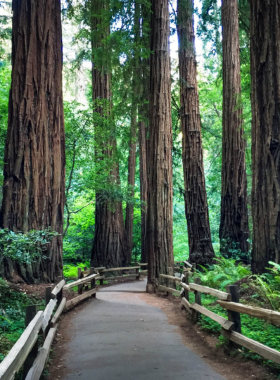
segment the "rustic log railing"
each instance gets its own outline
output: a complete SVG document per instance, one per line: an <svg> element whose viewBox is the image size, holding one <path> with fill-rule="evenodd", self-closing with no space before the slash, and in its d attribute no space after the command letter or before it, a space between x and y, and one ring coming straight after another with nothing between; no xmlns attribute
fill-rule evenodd
<svg viewBox="0 0 280 380"><path fill-rule="evenodd" d="M104 267L85 269L78 268L78 279L67 284L60 276L54 288L46 287L46 294L45 298L46 304L45 310L37 312L36 306L28 306L26 310L26 328L21 336L4 359L0 364L0 380L13 380L18 372L23 367L24 380L39 380L47 362L49 354L56 332L61 314L76 305L83 300L96 295L97 289L96 280L99 280L102 285L106 272L136 270L136 274L109 277L108 279L130 278L131 277L139 279L141 272L138 270L147 263L133 267L113 268L107 269ZM63 292L71 289L78 286L78 296L67 301L66 297L63 297ZM38 351L38 339L39 335L43 335L44 341L42 346Z"/></svg>
<svg viewBox="0 0 280 380"><path fill-rule="evenodd" d="M239 303L238 286L234 285L227 286L227 293L216 289L201 285L199 278L194 279L194 283L189 283L189 271L184 271L184 275L180 278L164 274L160 274L160 278L167 280L171 280L179 283L182 288L181 292L174 288L162 285L158 285L158 290L168 292L168 294L180 294L182 304L188 313L190 313L193 319L197 320L200 314L207 316L221 325L222 329L221 331L222 335L231 341L252 351L269 360L273 361L280 365L280 352L258 342L241 334L241 322L240 313L249 315L257 318L264 319L276 325L280 326L280 313L275 311L246 305ZM201 305L201 293L207 294L217 298L217 302L220 306L228 311L228 319L225 318L209 310ZM190 304L189 300L189 292L195 293L195 302Z"/></svg>
<svg viewBox="0 0 280 380"><path fill-rule="evenodd" d="M106 272L136 270L134 275L114 276L108 278L125 278L129 276L139 278L141 273L138 269L147 264L139 264L138 266L132 267L111 268L107 269L103 267L79 270L77 280L67 284L60 278L57 285L52 289L46 287L46 307L44 311L37 311L35 306L28 306L26 320L26 329L0 365L0 380L13 380L17 372L24 366L24 380L39 380L46 364L61 314L85 299L96 295L97 289L96 280L103 281ZM252 351L280 365L280 352L270 348L241 334L241 326L240 313L263 319L280 326L280 313L270 310L239 304L238 287L233 285L227 287L227 292L222 291L201 285L199 278L194 279L193 283L189 283L189 269L180 277L173 276L173 268L169 268L168 274L161 274L160 279L165 282L165 285L158 284L158 290L172 294L181 295L182 306L192 315L194 321L198 319L200 314L207 316L221 325L222 329L222 335L231 341ZM218 304L228 311L228 319L221 316L207 309L201 305L201 293L208 294L217 298ZM68 301L63 296L63 292L74 287L78 287L78 296ZM42 332L44 340L43 346L38 350L38 336ZM193 292L195 296L195 303L189 303L189 292ZM179 291L173 287L177 282L183 288Z"/></svg>

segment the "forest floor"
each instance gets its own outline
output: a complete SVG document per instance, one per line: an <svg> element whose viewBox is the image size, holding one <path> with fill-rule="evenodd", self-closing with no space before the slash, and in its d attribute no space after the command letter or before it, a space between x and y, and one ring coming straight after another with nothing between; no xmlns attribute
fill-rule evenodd
<svg viewBox="0 0 280 380"><path fill-rule="evenodd" d="M49 368L48 380L55 380L90 379L93 375L100 380L115 376L129 379L155 379L170 378L175 379L187 376L189 380L207 378L214 380L222 379L235 380L247 379L264 380L274 380L278 378L266 368L236 352L235 356L229 356L226 349L217 346L218 340L216 336L207 332L200 330L198 325L194 325L185 312L181 308L179 299L144 293L145 281L117 285L113 285L111 289L105 288L97 293L97 299L91 299L80 305L64 316L60 325ZM130 293L138 287L144 292Z"/></svg>

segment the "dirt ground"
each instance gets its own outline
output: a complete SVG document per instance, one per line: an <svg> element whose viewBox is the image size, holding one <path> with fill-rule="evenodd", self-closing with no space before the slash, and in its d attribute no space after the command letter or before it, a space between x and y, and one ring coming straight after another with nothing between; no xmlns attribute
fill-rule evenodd
<svg viewBox="0 0 280 380"><path fill-rule="evenodd" d="M216 336L207 332L200 330L198 325L194 324L190 319L187 313L181 309L181 301L177 298L169 298L162 296L142 293L137 295L146 303L159 308L167 315L170 324L177 326L177 330L181 337L183 343L198 355L214 369L228 380L242 380L246 379L263 380L275 380L279 378L268 369L254 361L245 358L236 351L235 356L229 356L224 348L217 347L218 340ZM69 340L69 334L72 314L81 312L87 302L93 302L89 300L73 309L62 317L52 352L48 369L48 374L44 379L53 380L59 380L63 375L63 366L61 363L61 357L63 356L62 345Z"/></svg>
<svg viewBox="0 0 280 380"><path fill-rule="evenodd" d="M46 283L37 285L37 284L32 285L28 285L23 283L18 283L20 284L10 284L11 287L15 290L36 298L44 300L46 292L46 288L50 287L53 289L56 284L52 283ZM64 296L69 300L75 297L76 295L74 291L70 290L71 291L64 292Z"/></svg>

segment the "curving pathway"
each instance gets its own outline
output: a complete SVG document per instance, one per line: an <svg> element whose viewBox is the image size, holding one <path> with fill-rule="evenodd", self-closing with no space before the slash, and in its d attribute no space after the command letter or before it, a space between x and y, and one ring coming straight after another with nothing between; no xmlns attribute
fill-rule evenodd
<svg viewBox="0 0 280 380"><path fill-rule="evenodd" d="M70 340L63 344L63 354L61 363L66 369L65 374L62 378L66 380L109 380L113 379L136 380L160 380L164 379L179 380L185 379L192 380L225 380L225 378L218 374L199 357L183 344L180 336L176 331L176 327L168 323L167 317L159 308L149 305L142 300L137 293L145 291L146 284L143 280L131 283L118 284L101 290L97 293L97 299L89 302L71 319L71 329Z"/></svg>

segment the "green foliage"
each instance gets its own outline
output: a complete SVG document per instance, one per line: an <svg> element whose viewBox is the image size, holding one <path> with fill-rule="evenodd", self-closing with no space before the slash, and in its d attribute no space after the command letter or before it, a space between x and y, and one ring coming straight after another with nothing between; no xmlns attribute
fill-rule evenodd
<svg viewBox="0 0 280 380"><path fill-rule="evenodd" d="M0 1L0 56L0 61L10 59L10 49L12 33L12 25L11 8L12 4L11 1L2 1L4 0Z"/></svg>
<svg viewBox="0 0 280 380"><path fill-rule="evenodd" d="M88 262L79 263L75 265L68 264L64 265L63 269L63 273L66 279L66 280L75 279L77 278L78 270L78 268L82 268L83 271L85 267L89 268L90 267L90 263L87 261Z"/></svg>
<svg viewBox="0 0 280 380"><path fill-rule="evenodd" d="M189 256L187 226L185 214L185 207L184 203L180 202L174 202L173 215L173 235L174 257L174 261L180 261L187 260Z"/></svg>
<svg viewBox="0 0 280 380"><path fill-rule="evenodd" d="M238 263L233 259L227 259L223 257L216 258L217 263L210 267L211 268L202 267L203 271L199 272L198 273L203 285L206 285L213 288L224 290L227 285L233 284L237 281L243 278L251 275L251 271L246 267L240 263Z"/></svg>
<svg viewBox="0 0 280 380"><path fill-rule="evenodd" d="M7 130L8 118L8 107L9 93L11 78L11 67L6 63L0 61L0 100L1 98L0 105L0 205L2 202L2 194L3 178L4 156L4 150Z"/></svg>
<svg viewBox="0 0 280 380"><path fill-rule="evenodd" d="M258 291L263 299L266 299L269 303L271 308L274 310L280 311L280 265L271 261L269 263L273 268L267 268L269 272L259 275L253 275L253 282L257 287Z"/></svg>
<svg viewBox="0 0 280 380"><path fill-rule="evenodd" d="M242 252L240 248L239 247L239 243L233 242L229 239L223 239L221 242L221 251L224 257L226 258L233 259L237 261L240 261L248 265L251 261L251 253L250 251L246 253Z"/></svg>
<svg viewBox="0 0 280 380"><path fill-rule="evenodd" d="M0 278L0 353L0 363L4 358L5 356L21 335L25 328L25 314L26 306L33 304L37 304L39 308L43 309L44 305L43 301L36 298L27 296L26 294L13 288L4 280Z"/></svg>
<svg viewBox="0 0 280 380"><path fill-rule="evenodd" d="M19 263L30 263L35 260L39 257L43 257L47 249L47 246L54 236L58 236L58 233L53 231L49 228L48 229L39 231L33 230L25 234L20 232L16 233L12 231L0 229L0 259L3 260L3 258L9 258Z"/></svg>

